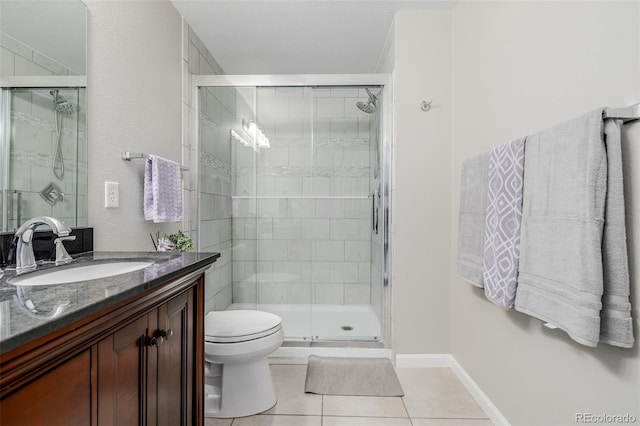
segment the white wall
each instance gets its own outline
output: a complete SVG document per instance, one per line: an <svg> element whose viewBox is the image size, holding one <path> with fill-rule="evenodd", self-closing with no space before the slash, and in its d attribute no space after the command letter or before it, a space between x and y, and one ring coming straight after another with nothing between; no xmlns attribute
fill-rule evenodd
<svg viewBox="0 0 640 426"><path fill-rule="evenodd" d="M624 106L640 102L640 4L636 2L478 2L464 1L454 10L454 79L452 197L452 216L457 218L460 168L463 160L516 137L540 130L603 105ZM626 152L628 161L635 154L635 176L626 175L630 230L633 300L637 346L630 350L603 345L593 349L574 343L562 332L543 329L540 321L513 311L504 311L485 299L483 293L462 281L454 274L455 246L451 254L451 353L487 394L512 424L574 424L575 413L614 414L632 413L640 419L640 363L638 343L640 288L638 258L640 215L638 208L640 181L637 175L640 139L632 142L636 153ZM457 223L453 220L451 240L457 241Z"/></svg>
<svg viewBox="0 0 640 426"><path fill-rule="evenodd" d="M392 311L393 349L398 354L425 353L449 353L449 262L451 213L450 195L451 121L451 11L400 11L395 16L387 44L379 63L379 72L393 72L395 109L394 114L394 144L395 174L392 185L393 209ZM420 102L434 100L434 108L429 112L420 111Z"/></svg>
<svg viewBox="0 0 640 426"><path fill-rule="evenodd" d="M89 181L88 209L90 226L94 227L94 246L96 250L153 250L149 232L171 233L178 229L179 223L157 225L143 220L143 186L144 160L126 162L120 159L120 150L156 154L175 161L181 162L182 115L181 104L181 59L182 34L181 17L169 1L124 1L88 0L88 83ZM120 207L116 209L104 209L104 180L120 182Z"/></svg>

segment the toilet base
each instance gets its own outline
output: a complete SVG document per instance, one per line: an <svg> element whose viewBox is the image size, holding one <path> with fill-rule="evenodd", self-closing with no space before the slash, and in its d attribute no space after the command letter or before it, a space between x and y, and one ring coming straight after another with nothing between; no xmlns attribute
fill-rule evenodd
<svg viewBox="0 0 640 426"><path fill-rule="evenodd" d="M231 364L214 364L215 367L220 366L218 376L208 376L205 380L205 417L227 418L242 417L261 413L273 407L278 402L267 358L266 356L251 361ZM216 368L211 368L213 372Z"/></svg>

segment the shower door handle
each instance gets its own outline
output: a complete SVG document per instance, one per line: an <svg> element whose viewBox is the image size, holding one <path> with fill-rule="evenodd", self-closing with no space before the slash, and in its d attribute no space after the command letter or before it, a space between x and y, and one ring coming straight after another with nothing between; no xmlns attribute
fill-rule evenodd
<svg viewBox="0 0 640 426"><path fill-rule="evenodd" d="M379 193L373 192L375 193L369 194L372 199L372 212L371 216L372 220L372 231L374 234L378 234L379 211Z"/></svg>
<svg viewBox="0 0 640 426"><path fill-rule="evenodd" d="M18 228L22 225L21 222L21 214L22 196L22 192L20 191L15 190L14 192L16 195L16 228Z"/></svg>
<svg viewBox="0 0 640 426"><path fill-rule="evenodd" d="M13 218L13 211L15 205L16 213L15 217L16 221L16 228L21 227L21 212L22 196L22 192L17 190L6 189L3 191L2 204L3 208L2 221L2 231L8 231L9 226L10 222ZM14 201L13 195L17 198Z"/></svg>
<svg viewBox="0 0 640 426"><path fill-rule="evenodd" d="M2 191L2 226L0 230L4 232L8 231L9 217L8 218L9 212L9 190L6 189Z"/></svg>

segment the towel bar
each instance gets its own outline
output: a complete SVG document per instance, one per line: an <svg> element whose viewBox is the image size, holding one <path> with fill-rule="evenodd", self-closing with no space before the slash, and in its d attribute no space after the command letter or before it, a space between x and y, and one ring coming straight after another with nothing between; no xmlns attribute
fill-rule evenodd
<svg viewBox="0 0 640 426"><path fill-rule="evenodd" d="M605 108L603 114L603 119L622 119L624 123L631 122L631 121L640 120L640 103L624 108Z"/></svg>
<svg viewBox="0 0 640 426"><path fill-rule="evenodd" d="M145 159L149 156L143 153L139 153L126 151L121 151L121 159L127 161L129 161L133 159ZM189 169L188 167L180 165L180 170L183 171L188 171Z"/></svg>

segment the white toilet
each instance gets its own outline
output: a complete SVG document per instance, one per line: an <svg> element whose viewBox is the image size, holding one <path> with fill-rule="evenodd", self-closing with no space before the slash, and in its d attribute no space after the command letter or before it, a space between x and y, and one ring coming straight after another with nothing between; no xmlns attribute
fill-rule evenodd
<svg viewBox="0 0 640 426"><path fill-rule="evenodd" d="M227 418L248 416L265 411L274 406L277 400L273 383L267 360L267 356L275 351L283 342L284 334L279 316L267 312L248 310L210 311L205 318L205 417Z"/></svg>

